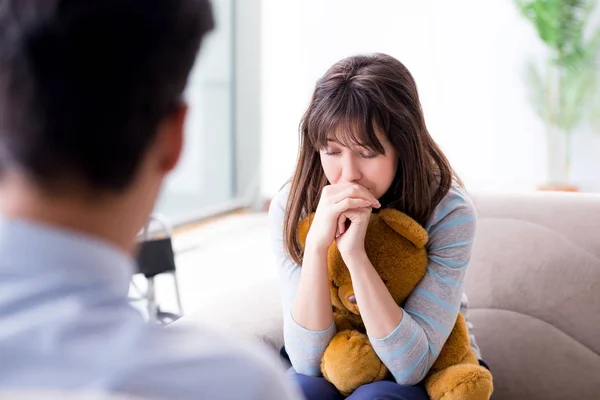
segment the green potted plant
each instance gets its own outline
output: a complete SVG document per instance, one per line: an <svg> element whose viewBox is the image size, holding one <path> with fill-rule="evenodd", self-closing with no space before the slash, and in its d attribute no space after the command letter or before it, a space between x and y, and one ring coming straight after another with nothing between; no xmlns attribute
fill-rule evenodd
<svg viewBox="0 0 600 400"><path fill-rule="evenodd" d="M547 57L542 63L531 60L527 66L527 79L533 105L538 115L543 119L546 130L547 148L547 184L540 189L559 190L578 190L570 183L570 173L572 153L571 145L574 132L583 127L593 124L600 125L599 77L598 61L600 57L600 29L591 26L590 18L595 6L594 0L514 0L522 15L532 23L547 52Z"/></svg>

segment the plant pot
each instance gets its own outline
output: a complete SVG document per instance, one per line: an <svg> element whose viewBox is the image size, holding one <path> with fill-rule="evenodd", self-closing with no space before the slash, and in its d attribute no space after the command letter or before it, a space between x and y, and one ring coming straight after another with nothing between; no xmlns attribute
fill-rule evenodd
<svg viewBox="0 0 600 400"><path fill-rule="evenodd" d="M579 188L577 186L566 184L545 184L547 185L543 185L538 188L539 191L550 191L569 192L579 192Z"/></svg>

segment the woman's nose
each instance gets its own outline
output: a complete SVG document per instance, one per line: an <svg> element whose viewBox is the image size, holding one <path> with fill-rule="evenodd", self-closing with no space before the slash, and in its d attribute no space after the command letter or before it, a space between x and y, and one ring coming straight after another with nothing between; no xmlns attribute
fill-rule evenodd
<svg viewBox="0 0 600 400"><path fill-rule="evenodd" d="M355 160L352 159L352 157L348 157L344 162L342 168L343 168L342 173L342 177L344 181L349 182L355 182L361 179L361 175L360 170Z"/></svg>

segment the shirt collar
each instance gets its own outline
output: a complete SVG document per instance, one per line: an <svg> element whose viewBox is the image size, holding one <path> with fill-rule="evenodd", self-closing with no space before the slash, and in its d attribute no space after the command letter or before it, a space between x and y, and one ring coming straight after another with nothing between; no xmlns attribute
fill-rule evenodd
<svg viewBox="0 0 600 400"><path fill-rule="evenodd" d="M16 278L29 279L35 276L41 279L45 276L52 276L52 280L59 279L77 286L104 285L124 295L127 294L132 274L136 271L134 257L111 244L92 235L66 228L20 219L11 219L0 216L0 282L3 275Z"/></svg>

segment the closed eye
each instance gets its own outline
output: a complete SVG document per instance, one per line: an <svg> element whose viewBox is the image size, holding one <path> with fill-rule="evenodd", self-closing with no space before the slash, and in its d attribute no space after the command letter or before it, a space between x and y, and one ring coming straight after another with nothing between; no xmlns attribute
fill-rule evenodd
<svg viewBox="0 0 600 400"><path fill-rule="evenodd" d="M371 159L376 157L380 154L376 153L360 153L360 157L367 159Z"/></svg>

